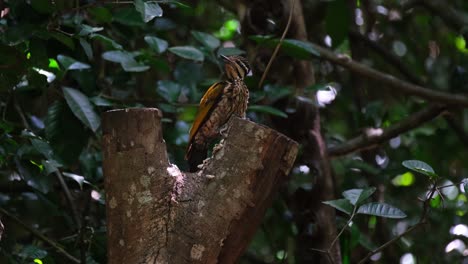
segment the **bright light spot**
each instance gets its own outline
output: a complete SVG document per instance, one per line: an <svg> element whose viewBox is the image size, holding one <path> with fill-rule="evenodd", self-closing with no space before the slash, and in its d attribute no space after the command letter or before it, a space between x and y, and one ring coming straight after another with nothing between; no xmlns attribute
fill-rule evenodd
<svg viewBox="0 0 468 264"><path fill-rule="evenodd" d="M375 160L377 164L381 167L385 168L388 165L389 161L389 160L388 156L384 154L382 155L377 154L375 157Z"/></svg>
<svg viewBox="0 0 468 264"><path fill-rule="evenodd" d="M448 199L453 200L457 197L459 192L457 187L455 185L454 186L452 181L447 180L443 182L442 186L451 185L453 185L453 186L443 188L441 191Z"/></svg>
<svg viewBox="0 0 468 264"><path fill-rule="evenodd" d="M447 245L445 249L445 252L448 253L454 250L458 251L461 254L463 254L466 248L466 247L465 243L461 240L459 239L455 239L457 240L454 240L448 244Z"/></svg>
<svg viewBox="0 0 468 264"><path fill-rule="evenodd" d="M397 176L393 179L392 180L392 184L395 186L402 186L406 187L407 186L411 186L414 182L415 178L413 173L411 172L407 172L405 173Z"/></svg>
<svg viewBox="0 0 468 264"><path fill-rule="evenodd" d="M332 38L328 35L326 35L324 39L324 42L326 46L331 47L332 45Z"/></svg>
<svg viewBox="0 0 468 264"><path fill-rule="evenodd" d="M433 67L435 63L435 59L430 57L427 57L424 64L425 64L426 71L427 70L431 70Z"/></svg>
<svg viewBox="0 0 468 264"><path fill-rule="evenodd" d="M402 16L400 12L394 9L390 10L390 11L388 16L390 21L393 21L402 20Z"/></svg>
<svg viewBox="0 0 468 264"><path fill-rule="evenodd" d="M381 258L382 254L383 253L379 252L375 254L370 257L371 260L373 261L377 261Z"/></svg>
<svg viewBox="0 0 468 264"><path fill-rule="evenodd" d="M407 229L409 225L408 222L404 221L401 221L397 223L398 224L394 226L392 230L393 234L398 235L399 235L405 232Z"/></svg>
<svg viewBox="0 0 468 264"><path fill-rule="evenodd" d="M329 104L336 98L337 92L335 88L329 85L324 90L320 90L316 92L316 99L320 107L324 107L325 105Z"/></svg>
<svg viewBox="0 0 468 264"><path fill-rule="evenodd" d="M373 41L377 41L379 38L379 34L378 36L377 32L373 31L368 34L368 38Z"/></svg>
<svg viewBox="0 0 468 264"><path fill-rule="evenodd" d="M417 263L415 258L413 254L409 253L407 253L403 255L400 259L400 264L415 264Z"/></svg>
<svg viewBox="0 0 468 264"><path fill-rule="evenodd" d="M458 225L451 227L450 232L451 234L456 235L468 237L468 226L463 224L458 224Z"/></svg>
<svg viewBox="0 0 468 264"><path fill-rule="evenodd" d="M233 38L235 33L240 31L240 24L238 20L232 19L225 22L218 32L215 33L215 35L223 40L228 40Z"/></svg>
<svg viewBox="0 0 468 264"><path fill-rule="evenodd" d="M361 26L364 24L364 20L362 16L362 12L361 9L357 8L356 10L355 8L355 21L356 25Z"/></svg>
<svg viewBox="0 0 468 264"><path fill-rule="evenodd" d="M463 53L468 53L468 50L466 46L466 42L463 36L459 36L455 38L455 45L458 50Z"/></svg>
<svg viewBox="0 0 468 264"><path fill-rule="evenodd" d="M392 45L393 51L396 55L400 57L404 56L407 52L407 48L405 44L403 42L399 41L394 41Z"/></svg>
<svg viewBox="0 0 468 264"><path fill-rule="evenodd" d="M383 133L383 129L379 128L369 128L365 129L365 132L366 136L370 137L374 137L379 136Z"/></svg>
<svg viewBox="0 0 468 264"><path fill-rule="evenodd" d="M54 73L37 68L33 68L34 70L40 74L45 76L47 78L47 82L50 83L55 80L56 76Z"/></svg>
<svg viewBox="0 0 468 264"><path fill-rule="evenodd" d="M387 15L388 13L388 9L385 7L381 5L378 5L376 8L377 12L383 15Z"/></svg>
<svg viewBox="0 0 468 264"><path fill-rule="evenodd" d="M36 127L40 129L44 129L45 126L43 121L41 119L34 115L31 115L30 118L32 124Z"/></svg>
<svg viewBox="0 0 468 264"><path fill-rule="evenodd" d="M276 258L280 260L286 259L287 257L287 252L286 252L283 250L279 250L276 254Z"/></svg>
<svg viewBox="0 0 468 264"><path fill-rule="evenodd" d="M467 187L468 187L468 178L464 178L466 179L463 179L460 185L460 188L461 192L466 193L468 193L468 190L464 188Z"/></svg>
<svg viewBox="0 0 468 264"><path fill-rule="evenodd" d="M310 168L306 165L300 165L299 167L299 171L304 174L308 174L310 172Z"/></svg>
<svg viewBox="0 0 468 264"><path fill-rule="evenodd" d="M58 62L54 59L53 58L49 58L49 68L53 68L58 70L59 68Z"/></svg>
<svg viewBox="0 0 468 264"><path fill-rule="evenodd" d="M102 196L98 191L92 190L91 193L91 198L94 200L98 201L100 200Z"/></svg>
<svg viewBox="0 0 468 264"><path fill-rule="evenodd" d="M390 139L389 143L391 148L395 149L399 147L401 143L401 138L402 137L398 136L397 137Z"/></svg>

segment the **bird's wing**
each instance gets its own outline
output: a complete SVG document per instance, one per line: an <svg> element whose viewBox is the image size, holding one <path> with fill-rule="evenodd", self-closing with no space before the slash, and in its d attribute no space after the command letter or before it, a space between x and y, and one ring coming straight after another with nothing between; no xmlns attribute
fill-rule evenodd
<svg viewBox="0 0 468 264"><path fill-rule="evenodd" d="M201 126L206 120L218 101L223 91L223 89L226 84L225 82L217 82L210 87L201 99L198 111L195 119L190 131L189 136L189 147L195 135Z"/></svg>

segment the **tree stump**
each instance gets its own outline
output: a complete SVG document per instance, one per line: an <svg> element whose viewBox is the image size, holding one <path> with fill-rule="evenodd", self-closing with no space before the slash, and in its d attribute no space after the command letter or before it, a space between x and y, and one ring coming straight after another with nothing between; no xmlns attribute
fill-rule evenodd
<svg viewBox="0 0 468 264"><path fill-rule="evenodd" d="M126 109L106 112L103 116L103 140L104 160L103 165L105 181L108 242L108 263L235 263L247 247L262 219L266 210L271 204L275 192L285 181L297 155L298 144L285 136L269 128L243 119L233 118L229 121L226 136L214 149L212 157L204 162L201 170L195 173L188 173L180 171L177 166L169 162L161 127L161 112L157 109Z"/></svg>

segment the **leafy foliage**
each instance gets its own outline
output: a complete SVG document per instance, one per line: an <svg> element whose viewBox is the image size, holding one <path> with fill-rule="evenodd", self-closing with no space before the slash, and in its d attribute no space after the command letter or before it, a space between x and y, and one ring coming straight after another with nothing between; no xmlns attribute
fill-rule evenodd
<svg viewBox="0 0 468 264"><path fill-rule="evenodd" d="M403 1L377 1L375 8L365 1L350 1L354 9L343 1L302 2L308 40L294 39L295 23L285 39L263 87L257 87L272 50L278 44L285 24L282 7L254 12L251 8L244 15L255 14L257 19L240 21L234 12L236 3L228 4L223 1L121 1L12 0L0 2L0 195L0 209L17 216L20 221L57 242L61 248L75 257L84 251L87 263L106 263L106 233L101 144L101 113L108 110L130 107L157 107L164 112L164 136L172 162L185 169L184 153L190 125L196 115L196 106L207 87L222 78L220 55L246 55L254 67L253 75L245 79L251 91L247 118L296 136L303 148L291 173L290 181L267 214L241 263L310 263L316 252L310 251L313 236L321 233L313 219L320 214L313 205L318 203L316 194L323 186L317 183L323 168L317 166L305 144L315 138L308 125L311 120L320 124L328 147L343 145L367 128L388 129L431 103L402 95L383 84L346 71L327 62L310 42L327 46L356 60L388 74L441 92L465 94L468 90L468 57L465 32L433 8L429 11L423 6L436 0L427 1L415 8L405 7ZM422 209L418 199L425 199L435 185L437 190L429 203L427 222L434 224L431 232L407 233L401 243L378 256L383 263L398 263L403 255L410 252L421 262L457 263L463 260L463 250L447 252L448 244L456 238L466 244L467 233L459 231L466 227L468 174L463 136L468 129L468 111L453 107L447 114L396 136L393 140L330 160L336 184L334 193L342 193L344 198L322 202L338 210L336 227L346 230L339 238L344 263L352 263L419 220ZM0 263L70 263L68 258L1 212L5 231L0 242ZM295 66L311 61L314 69L305 73L317 80L314 85L298 88L302 80L297 80ZM441 5L466 16L468 8L466 1L457 0ZM313 120L311 112L299 117L302 105L320 106L320 122ZM370 44L355 35L363 32L371 40ZM427 254L427 248L435 249L433 254ZM77 219L85 226L80 230ZM380 217L394 218L384 222Z"/></svg>

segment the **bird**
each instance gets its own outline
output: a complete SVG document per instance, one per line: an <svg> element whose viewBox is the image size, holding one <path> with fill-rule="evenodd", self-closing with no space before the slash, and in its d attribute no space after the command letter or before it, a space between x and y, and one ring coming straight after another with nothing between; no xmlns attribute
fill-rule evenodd
<svg viewBox="0 0 468 264"><path fill-rule="evenodd" d="M185 158L188 162L189 166L189 172L197 172L198 166L206 159L210 142L219 137L220 131L230 118L234 115L245 119L249 96L249 92L248 88L244 82L244 78L250 73L251 68L246 58L237 55L233 56L220 55L224 62L225 80L213 84L208 89L201 99L197 113L189 133L188 147L186 151Z"/></svg>

